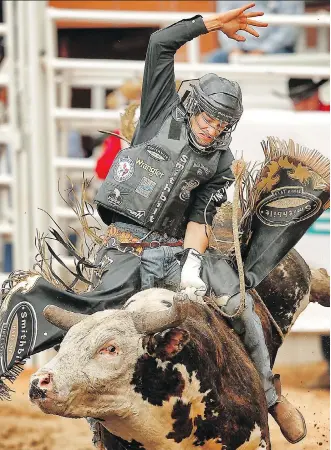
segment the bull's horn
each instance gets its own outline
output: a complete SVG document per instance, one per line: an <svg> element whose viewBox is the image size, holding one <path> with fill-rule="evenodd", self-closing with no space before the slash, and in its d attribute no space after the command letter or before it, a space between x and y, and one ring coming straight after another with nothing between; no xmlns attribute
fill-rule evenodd
<svg viewBox="0 0 331 450"><path fill-rule="evenodd" d="M43 309L43 314L47 321L51 323L61 329L67 331L74 325L78 323L88 316L88 315L78 313L69 311L53 305L48 305Z"/></svg>
<svg viewBox="0 0 331 450"><path fill-rule="evenodd" d="M169 309L145 313L147 312L133 312L132 314L135 327L138 332L146 334L150 334L162 331L166 329L178 326L182 324L188 316L190 300L187 295L179 294L175 294L173 300L173 305Z"/></svg>

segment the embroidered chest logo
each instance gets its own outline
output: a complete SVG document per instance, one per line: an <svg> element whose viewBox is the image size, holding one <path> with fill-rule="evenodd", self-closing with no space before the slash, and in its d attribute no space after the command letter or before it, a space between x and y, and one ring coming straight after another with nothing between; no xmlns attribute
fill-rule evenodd
<svg viewBox="0 0 331 450"><path fill-rule="evenodd" d="M193 180L195 179L191 180L188 180L183 183L179 196L180 200L184 201L185 202L189 200L191 191L195 188L200 184L198 180Z"/></svg>
<svg viewBox="0 0 331 450"><path fill-rule="evenodd" d="M114 179L118 182L123 182L131 178L134 172L134 164L133 160L129 157L128 156L126 157L120 157L118 161L116 163L114 169Z"/></svg>
<svg viewBox="0 0 331 450"><path fill-rule="evenodd" d="M149 155L154 159L158 161L168 161L169 159L169 155L162 149L156 146L152 145L148 145L147 149L146 150Z"/></svg>
<svg viewBox="0 0 331 450"><path fill-rule="evenodd" d="M193 167L193 168L197 168L197 175L201 176L205 175L204 174L208 176L211 172L210 169L201 163L199 162L194 162Z"/></svg>
<svg viewBox="0 0 331 450"><path fill-rule="evenodd" d="M158 169L149 165L145 161L138 158L137 157L136 164L144 170L147 171L150 176L155 176L159 178L162 178L164 175L165 174Z"/></svg>

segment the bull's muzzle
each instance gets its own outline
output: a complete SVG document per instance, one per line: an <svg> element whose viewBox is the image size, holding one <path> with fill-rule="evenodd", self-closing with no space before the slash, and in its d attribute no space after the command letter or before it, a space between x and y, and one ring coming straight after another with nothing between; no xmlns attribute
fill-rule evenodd
<svg viewBox="0 0 331 450"><path fill-rule="evenodd" d="M47 393L53 391L53 378L52 373L48 372L44 372L37 374L39 373L34 374L30 383L29 394L30 399L33 400L44 399L47 397Z"/></svg>

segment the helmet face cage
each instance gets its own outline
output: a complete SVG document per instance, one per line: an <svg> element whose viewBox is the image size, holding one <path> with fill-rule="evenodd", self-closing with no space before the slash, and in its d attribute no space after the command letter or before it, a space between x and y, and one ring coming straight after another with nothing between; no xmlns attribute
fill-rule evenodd
<svg viewBox="0 0 331 450"><path fill-rule="evenodd" d="M196 152L200 154L209 154L213 153L219 149L222 145L223 141L227 141L229 137L229 132L225 129L216 137L214 139L210 144L204 145L198 142L197 138L192 128L191 118L204 111L202 111L196 101L192 101L192 99L187 99L190 104L190 111L192 112L187 111L188 115L188 135L189 139L193 145Z"/></svg>
<svg viewBox="0 0 331 450"><path fill-rule="evenodd" d="M200 154L207 154L214 153L223 143L229 139L231 134L235 129L239 120L239 119L232 120L233 118L218 111L218 117L215 117L215 110L206 102L199 102L194 88L187 98L185 104L185 108L189 117L188 123L189 131L189 138L192 143ZM191 118L204 112L212 118L221 121L229 123L209 145L204 145L198 142L191 124ZM204 104L205 108L200 104ZM206 132L200 128L202 132Z"/></svg>

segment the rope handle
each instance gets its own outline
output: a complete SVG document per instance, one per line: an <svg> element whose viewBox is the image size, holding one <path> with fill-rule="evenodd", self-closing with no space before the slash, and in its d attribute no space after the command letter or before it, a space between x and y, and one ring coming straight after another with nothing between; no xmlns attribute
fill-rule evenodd
<svg viewBox="0 0 331 450"><path fill-rule="evenodd" d="M245 170L246 166L245 160L242 159L233 161L231 169L235 177L235 186L233 199L232 214L232 227L234 243L234 247L237 264L239 278L240 294L240 303L238 308L236 312L232 315L226 313L220 309L219 310L222 315L227 318L233 319L239 316L243 311L245 307L245 280L243 263L241 253L240 240L239 238L238 211L240 207L240 188Z"/></svg>

